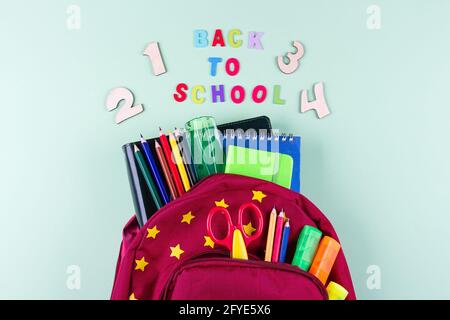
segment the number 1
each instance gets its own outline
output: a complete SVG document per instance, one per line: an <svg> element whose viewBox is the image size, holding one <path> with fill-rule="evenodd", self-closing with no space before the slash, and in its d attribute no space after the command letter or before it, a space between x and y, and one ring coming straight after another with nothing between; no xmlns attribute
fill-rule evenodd
<svg viewBox="0 0 450 320"><path fill-rule="evenodd" d="M159 46L158 42L150 42L144 51L144 55L148 56L149 59L152 65L153 70L153 74L156 76L166 73L165 65L164 64L159 47Z"/></svg>

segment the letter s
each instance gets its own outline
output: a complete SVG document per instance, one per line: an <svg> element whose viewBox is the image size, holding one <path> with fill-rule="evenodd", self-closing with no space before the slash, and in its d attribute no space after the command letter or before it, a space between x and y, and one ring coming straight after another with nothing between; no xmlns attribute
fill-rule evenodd
<svg viewBox="0 0 450 320"><path fill-rule="evenodd" d="M174 99L178 102L182 102L186 100L187 96L186 90L187 92L188 88L187 84L183 83L179 83L176 87L176 93L173 94Z"/></svg>

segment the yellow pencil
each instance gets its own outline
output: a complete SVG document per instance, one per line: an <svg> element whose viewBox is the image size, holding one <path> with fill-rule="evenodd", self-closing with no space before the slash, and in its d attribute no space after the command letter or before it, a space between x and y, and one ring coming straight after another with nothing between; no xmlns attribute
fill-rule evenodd
<svg viewBox="0 0 450 320"><path fill-rule="evenodd" d="M271 262L272 258L272 254L274 237L275 228L277 216L277 213L275 207L274 207L271 212L270 217L268 231L266 246L265 257L265 261L267 262Z"/></svg>
<svg viewBox="0 0 450 320"><path fill-rule="evenodd" d="M185 191L189 191L191 186L190 185L186 170L184 166L184 165L180 151L178 147L177 141L174 136L172 132L169 132L169 142L172 148L172 152L174 156L175 163L177 164L178 170L182 180Z"/></svg>

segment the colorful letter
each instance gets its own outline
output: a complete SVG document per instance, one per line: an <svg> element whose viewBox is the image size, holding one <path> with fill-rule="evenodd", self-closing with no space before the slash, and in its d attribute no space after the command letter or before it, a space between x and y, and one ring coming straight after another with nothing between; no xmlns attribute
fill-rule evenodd
<svg viewBox="0 0 450 320"><path fill-rule="evenodd" d="M204 96L200 97L198 97L198 92L205 93L205 87L200 85L197 85L192 88L192 97L191 95L192 101L196 104L200 104L204 103L205 99Z"/></svg>
<svg viewBox="0 0 450 320"><path fill-rule="evenodd" d="M223 35L221 29L217 29L215 30L214 39L212 45L212 47L219 45L222 47L226 46L225 45L224 38L223 40Z"/></svg>
<svg viewBox="0 0 450 320"><path fill-rule="evenodd" d="M285 104L285 100L280 97L280 93L281 89L280 85L275 85L274 88L273 103L276 104L283 105Z"/></svg>
<svg viewBox="0 0 450 320"><path fill-rule="evenodd" d="M226 73L231 76L233 76L237 75L240 69L240 65L239 61L235 58L231 58L227 60L225 66ZM231 68L231 65L233 65L233 68Z"/></svg>
<svg viewBox="0 0 450 320"><path fill-rule="evenodd" d="M322 118L326 116L330 113L327 104L325 100L323 88L323 82L320 82L314 85L314 93L316 100L309 102L306 90L302 90L301 95L301 106L300 111L303 113L309 110L314 109L318 117Z"/></svg>
<svg viewBox="0 0 450 320"><path fill-rule="evenodd" d="M225 98L224 85L219 85L219 89L217 89L217 86L213 85L212 84L211 89L212 102L215 103L217 102L217 96L221 97L220 98L220 102L224 102L225 100Z"/></svg>
<svg viewBox="0 0 450 320"><path fill-rule="evenodd" d="M264 33L262 32L249 32L249 36L248 47L250 49L257 49L262 50L263 48L262 44L261 43L261 37L262 37Z"/></svg>
<svg viewBox="0 0 450 320"><path fill-rule="evenodd" d="M178 102L182 102L186 100L187 96L186 92L188 89L188 88L187 84L183 83L179 83L176 87L176 93L173 94L174 99Z"/></svg>
<svg viewBox="0 0 450 320"><path fill-rule="evenodd" d="M241 104L245 97L245 90L242 86L238 85L235 85L231 90L230 94L232 102L236 104ZM238 97L236 97L236 93L238 93Z"/></svg>
<svg viewBox="0 0 450 320"><path fill-rule="evenodd" d="M231 47L235 48L239 48L242 44L242 40L236 40L235 36L237 35L241 35L242 34L240 30L238 29L233 29L229 31L228 36L228 42Z"/></svg>
<svg viewBox="0 0 450 320"><path fill-rule="evenodd" d="M208 60L211 64L210 73L211 76L216 76L217 72L217 64L223 61L223 59L219 57L209 57Z"/></svg>
<svg viewBox="0 0 450 320"><path fill-rule="evenodd" d="M267 94L267 90L265 86L261 85L257 85L253 90L252 94L252 98L255 103L262 103L265 99ZM260 93L262 94L259 94Z"/></svg>
<svg viewBox="0 0 450 320"><path fill-rule="evenodd" d="M198 48L202 48L207 47L208 43L208 32L205 30L201 29L199 30L195 30L194 33L194 47Z"/></svg>

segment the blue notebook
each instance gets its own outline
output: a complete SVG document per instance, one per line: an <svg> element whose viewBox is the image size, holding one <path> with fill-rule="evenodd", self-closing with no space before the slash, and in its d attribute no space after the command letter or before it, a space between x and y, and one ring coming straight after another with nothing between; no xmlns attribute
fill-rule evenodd
<svg viewBox="0 0 450 320"><path fill-rule="evenodd" d="M300 192L301 180L300 174L301 162L301 137L290 134L289 135L283 134L280 135L271 131L261 130L258 132L254 131L246 132L241 131L227 130L224 135L223 145L225 152L230 144L231 145L260 150L273 152L277 152L291 156L293 160L293 166L291 184L290 189L297 192Z"/></svg>

